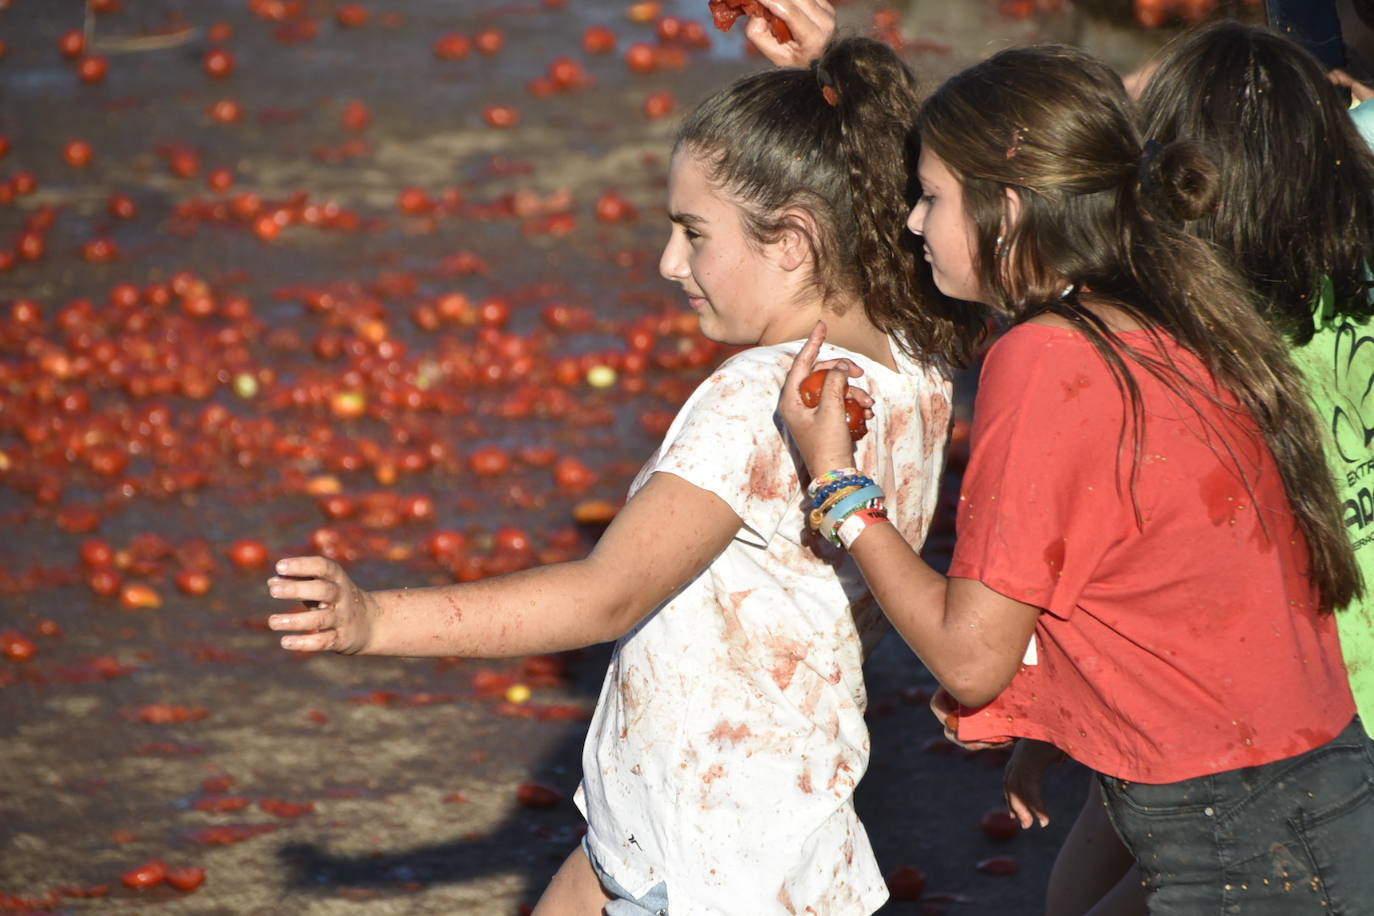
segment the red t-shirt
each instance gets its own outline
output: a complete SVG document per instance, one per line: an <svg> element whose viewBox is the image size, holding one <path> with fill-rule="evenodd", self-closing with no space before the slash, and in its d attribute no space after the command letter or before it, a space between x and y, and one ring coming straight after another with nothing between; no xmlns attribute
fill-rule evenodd
<svg viewBox="0 0 1374 916"><path fill-rule="evenodd" d="M958 736L965 741L1012 735L1047 740L1098 772L1146 784L1170 782L1294 756L1329 741L1355 714L1331 615L1318 615L1316 595L1306 577L1307 545L1291 513L1277 467L1247 412L1223 410L1199 392L1192 397L1206 421L1154 377L1128 360L1144 401L1144 439L1134 500L1129 486L1134 449L1122 390L1089 340L1078 332L1026 323L1007 333L986 356L976 403L971 459L964 478L951 576L977 579L1003 595L1043 608L1034 635L1038 664L1023 664L1009 687L987 707L962 713ZM1167 338L1163 348L1181 370L1216 390L1199 361ZM1133 347L1154 350L1146 331L1120 335ZM1254 497L1247 493L1241 473L1251 480Z"/></svg>

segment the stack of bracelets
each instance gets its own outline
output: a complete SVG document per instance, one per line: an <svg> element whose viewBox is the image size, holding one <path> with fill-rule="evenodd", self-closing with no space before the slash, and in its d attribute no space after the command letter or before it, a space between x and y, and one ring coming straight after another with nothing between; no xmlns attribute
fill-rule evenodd
<svg viewBox="0 0 1374 916"><path fill-rule="evenodd" d="M809 486L807 492L812 507L809 516L810 528L820 533L834 544L848 549L868 525L888 520L883 501L883 492L874 480L851 467L828 472L814 479Z"/></svg>

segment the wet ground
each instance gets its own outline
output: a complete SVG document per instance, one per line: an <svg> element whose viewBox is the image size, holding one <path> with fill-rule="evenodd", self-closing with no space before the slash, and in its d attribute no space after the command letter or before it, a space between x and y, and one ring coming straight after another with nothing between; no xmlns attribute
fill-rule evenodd
<svg viewBox="0 0 1374 916"><path fill-rule="evenodd" d="M565 656L495 662L291 657L263 630L265 558L311 550L340 556L365 586L452 582L582 554L685 394L725 353L702 338L656 270L671 114L759 62L710 26L704 2L664 2L659 13L705 24L710 48L694 47L690 28L642 74L625 64L631 43L661 44L645 4L403 0L365 5L319 0L132 0L85 23L79 0L0 1L0 367L0 833L0 909L52 912L513 914L532 901L580 833L572 803L582 733L606 663L605 647ZM896 640L887 641L870 666L874 762L857 801L885 870L915 865L928 879L922 901L890 903L885 913L1035 914L1054 849L1080 798L1085 775L1069 767L1054 775L1052 828L997 841L978 824L1000 801L1000 760L946 745L923 704L933 682ZM994 0L921 1L890 13L857 1L840 10L844 27L906 40L911 61L930 82L995 47L1041 37L1080 41L1129 68L1156 42L1121 22L1070 10L1012 19ZM206 872L201 887L128 889L120 876L152 860ZM86 29L86 55L107 61L103 81L82 82L101 67L59 53L63 33ZM615 51L592 54L582 46L589 25L611 29ZM485 51L442 36L489 31ZM563 56L561 92L536 83Z"/></svg>

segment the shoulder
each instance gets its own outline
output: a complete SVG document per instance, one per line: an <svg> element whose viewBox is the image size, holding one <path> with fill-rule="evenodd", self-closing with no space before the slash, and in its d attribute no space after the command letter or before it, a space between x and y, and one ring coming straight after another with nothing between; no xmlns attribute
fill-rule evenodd
<svg viewBox="0 0 1374 916"><path fill-rule="evenodd" d="M1028 323L1016 326L996 342L987 354L980 378L977 402L979 409L987 410L1000 404L1023 412L1029 407L1038 412L1056 412L1065 417L1107 408L1118 409L1121 396L1118 383L1106 359L1089 339L1077 330Z"/></svg>
<svg viewBox="0 0 1374 916"><path fill-rule="evenodd" d="M984 360L984 376L993 371L1033 369L1037 372L1056 372L1093 354L1093 345L1083 334L1072 328L1033 321L1017 325L1001 336L990 348Z"/></svg>
<svg viewBox="0 0 1374 916"><path fill-rule="evenodd" d="M744 382L773 382L778 389L802 343L798 341L779 345L751 347L730 357L720 364L712 374L711 379L732 379Z"/></svg>

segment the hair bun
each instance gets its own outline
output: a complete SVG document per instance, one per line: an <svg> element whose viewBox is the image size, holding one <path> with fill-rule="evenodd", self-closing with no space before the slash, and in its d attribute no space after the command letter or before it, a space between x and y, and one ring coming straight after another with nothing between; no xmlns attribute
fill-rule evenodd
<svg viewBox="0 0 1374 916"><path fill-rule="evenodd" d="M1171 220L1188 221L1198 219L1216 208L1220 191L1220 174L1215 162L1194 143L1183 140L1162 144L1151 140L1146 143L1139 162L1139 183L1142 195L1153 207Z"/></svg>

